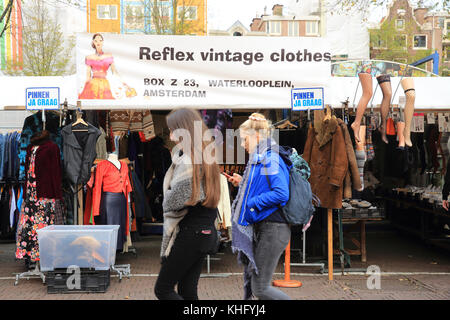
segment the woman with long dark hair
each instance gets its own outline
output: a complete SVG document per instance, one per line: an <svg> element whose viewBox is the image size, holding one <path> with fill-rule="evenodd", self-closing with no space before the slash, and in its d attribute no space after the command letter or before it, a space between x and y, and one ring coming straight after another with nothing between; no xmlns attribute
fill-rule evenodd
<svg viewBox="0 0 450 320"><path fill-rule="evenodd" d="M217 233L214 222L217 216L217 207L220 197L220 178L219 167L214 159L215 155L207 152L209 144L215 141L207 142L203 138L208 132L199 112L191 109L178 109L171 112L167 117L167 124L169 128L171 140L177 144L173 151L172 158L172 164L168 170L164 179L163 192L164 229L161 250L162 266L155 287L155 295L162 300L198 300L197 287L203 263L207 253L215 246L217 239ZM199 140L194 137L197 133L203 134ZM178 290L174 292L177 284Z"/></svg>

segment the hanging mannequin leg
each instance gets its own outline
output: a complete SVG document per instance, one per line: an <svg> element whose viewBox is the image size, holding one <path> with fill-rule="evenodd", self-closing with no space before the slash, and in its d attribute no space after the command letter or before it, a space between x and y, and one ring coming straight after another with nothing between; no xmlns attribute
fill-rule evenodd
<svg viewBox="0 0 450 320"><path fill-rule="evenodd" d="M363 93L358 104L356 113L356 117L354 121L351 126L354 132L355 139L358 143L360 140L360 136L359 136L361 121L371 97L372 97L372 76L367 73L359 73L359 80L360 78Z"/></svg>
<svg viewBox="0 0 450 320"><path fill-rule="evenodd" d="M398 146L400 148L404 148L405 146L405 139L404 135L405 123L404 121L401 121L397 122L397 135L399 143Z"/></svg>
<svg viewBox="0 0 450 320"><path fill-rule="evenodd" d="M390 79L390 75L379 75L377 79L383 94L383 98L380 106L381 112L381 124L380 131L382 140L388 145L388 140L386 136L387 116L388 116L391 99L392 95L392 91Z"/></svg>
<svg viewBox="0 0 450 320"><path fill-rule="evenodd" d="M415 96L414 82L413 78L406 78L401 81L401 83L405 93L406 98L405 111L404 110L405 116L405 126L404 130L405 144L410 147L412 146L410 135L411 129L411 124L414 112Z"/></svg>
<svg viewBox="0 0 450 320"><path fill-rule="evenodd" d="M365 143L366 145L366 127L367 126L363 125L360 128L360 142L356 142L356 149L355 154L360 175L360 177L362 188L364 188L364 166L367 159L366 158Z"/></svg>

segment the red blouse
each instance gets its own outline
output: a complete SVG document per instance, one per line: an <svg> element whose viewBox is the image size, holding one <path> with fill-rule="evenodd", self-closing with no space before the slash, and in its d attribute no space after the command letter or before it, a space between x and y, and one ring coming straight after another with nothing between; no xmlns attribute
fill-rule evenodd
<svg viewBox="0 0 450 320"><path fill-rule="evenodd" d="M101 197L102 191L107 192L124 193L128 202L128 195L132 190L132 186L129 179L128 171L128 167L126 163L120 160L121 165L120 170L112 163L107 160L105 160L98 163L96 168L95 181L92 198L93 215L97 217L100 213L100 207ZM127 214L128 212L128 204L127 206Z"/></svg>

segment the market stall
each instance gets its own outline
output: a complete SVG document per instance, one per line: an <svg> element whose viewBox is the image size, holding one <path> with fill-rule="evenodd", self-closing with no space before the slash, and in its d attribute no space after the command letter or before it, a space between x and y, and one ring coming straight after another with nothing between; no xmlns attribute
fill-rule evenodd
<svg viewBox="0 0 450 320"><path fill-rule="evenodd" d="M27 152L31 137L45 129L51 133L49 140L58 147L62 174L61 197L56 197L62 204L62 224L89 225L98 224L119 224L123 226L116 248L126 253L131 246L131 233L147 223L161 223L161 182L170 163L170 143L164 117L170 109L182 107L194 107L204 111L202 115L209 127L221 130L238 128L250 111L258 110L266 115L280 131L280 144L294 147L303 155L312 168L321 161L319 157L322 151L318 146L314 147L313 127L318 129L324 119L338 123L339 142L330 166L334 166L346 155L342 171L336 177L339 187L322 196L322 207L327 214L328 279L333 280L333 235L343 236L342 223L338 224L337 232L333 232L333 214L351 214L338 222L358 222L362 233L355 253L365 258L364 222L369 218L378 219L385 215L361 202L364 196L355 193L355 183L369 175L364 173L365 161L356 165L358 151L370 155L374 150L371 138L379 127L378 115L385 93L375 84L361 126L367 127L367 139L361 150L354 150L353 116L357 116L358 101L365 91L359 78L331 77L327 48L322 39L306 38L301 45L280 38L258 39L199 37L179 37L175 39L164 37L151 37L151 45L145 36L104 35L104 40L112 54L105 54L101 60L92 56L91 35L82 34L77 40L77 75L69 77L36 77L30 78L0 77L0 84L12 89L2 99L2 110L44 109L44 105L57 110L36 112L23 119L19 148L17 137L14 149L20 162L13 166L14 173L4 183L5 189L14 190L8 194L14 198L20 198L25 180ZM428 126L438 122L438 132L449 131L450 125L447 113L450 109L448 99L442 94L449 85L449 78L414 78L416 93L413 110L422 112L410 117L410 124L416 134L425 126L425 113ZM97 206L102 197L98 190L104 182L111 192L124 191L134 197L120 199L120 222L95 221L102 218ZM402 76L390 80L394 92L389 104L390 118L394 128L388 145L397 145L395 125L400 122L406 102ZM44 101L46 97L30 96L25 94L29 88L55 88L59 88L59 101L56 107ZM14 208L8 208L12 218L12 225L20 226L20 204ZM224 164L224 171L235 172L242 170L244 163ZM112 163L128 169L111 178ZM86 158L82 165L72 159L79 159L80 141L84 141L80 154ZM347 173L353 170L352 175L345 191L343 183ZM339 255L352 254L339 242ZM346 208L343 199L360 199ZM75 164L81 167L83 174L71 171ZM122 185L109 184L107 179L122 181ZM310 183L319 192L321 183ZM224 217L225 229L230 225L229 218ZM372 161L386 162L387 157L377 159ZM329 204L330 192L336 195ZM287 120L294 125L287 128L285 124ZM334 143L333 131L328 142ZM326 107L327 112L314 110ZM122 46L125 40L129 42L129 46ZM101 92L94 88L107 88ZM229 146L225 144L225 157Z"/></svg>

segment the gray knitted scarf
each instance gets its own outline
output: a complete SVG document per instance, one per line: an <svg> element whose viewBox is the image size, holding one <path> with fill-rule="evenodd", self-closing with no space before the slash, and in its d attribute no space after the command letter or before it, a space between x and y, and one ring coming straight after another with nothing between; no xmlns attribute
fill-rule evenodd
<svg viewBox="0 0 450 320"><path fill-rule="evenodd" d="M172 157L173 161L165 176L163 186L163 193L164 197L162 207L163 205L163 216L164 220L163 225L163 233L160 256L168 256L178 233L180 222L188 212L185 203L191 198L192 192L193 166L189 156L176 154ZM200 197L198 201L201 202L205 200L205 195L203 185L203 183L200 188Z"/></svg>

